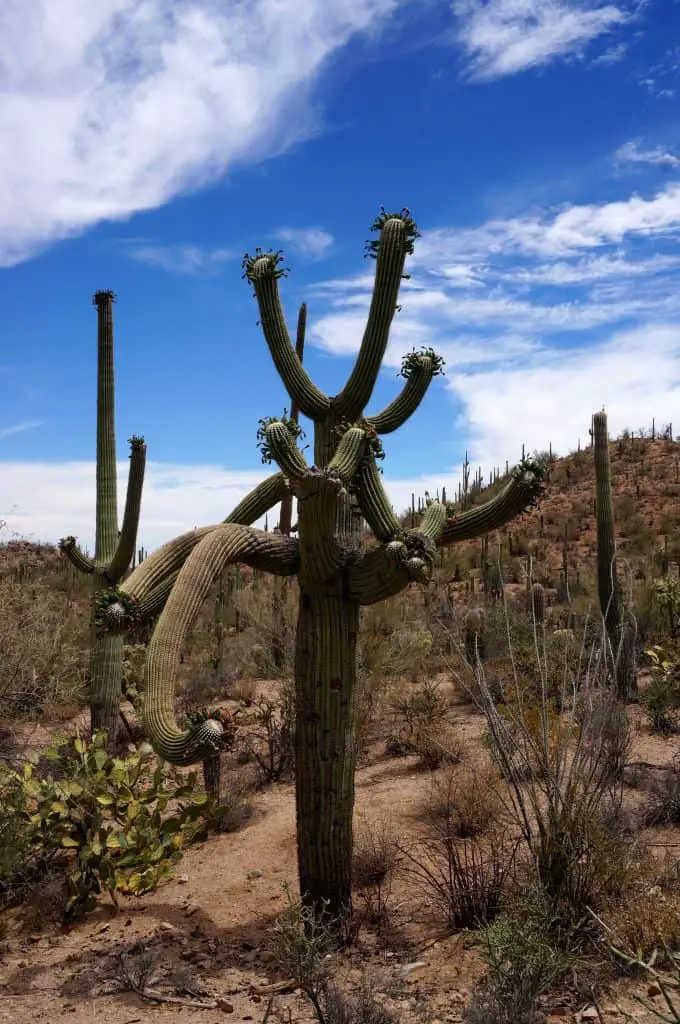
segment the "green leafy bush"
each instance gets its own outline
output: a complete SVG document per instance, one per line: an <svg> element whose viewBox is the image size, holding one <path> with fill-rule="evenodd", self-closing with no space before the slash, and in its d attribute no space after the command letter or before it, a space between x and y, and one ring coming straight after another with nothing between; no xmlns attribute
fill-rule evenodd
<svg viewBox="0 0 680 1024"><path fill-rule="evenodd" d="M49 768L41 773L35 759L27 762L21 771L0 768L0 799L3 809L0 836L0 894L11 895L24 883L43 874L51 863L63 867L68 892L64 918L72 920L91 908L98 894L106 890L116 906L118 893L139 895L153 889L169 873L195 830L197 821L208 814L211 806L205 793L197 789L197 772L186 775L158 760L146 743L123 758L109 756L104 747L105 734L99 733L88 743L79 736L43 751L40 761Z"/></svg>
<svg viewBox="0 0 680 1024"><path fill-rule="evenodd" d="M680 706L680 682L677 668L661 646L656 645L644 651L652 663L653 678L646 690L640 696L640 706L649 720L653 731L665 734L677 731Z"/></svg>

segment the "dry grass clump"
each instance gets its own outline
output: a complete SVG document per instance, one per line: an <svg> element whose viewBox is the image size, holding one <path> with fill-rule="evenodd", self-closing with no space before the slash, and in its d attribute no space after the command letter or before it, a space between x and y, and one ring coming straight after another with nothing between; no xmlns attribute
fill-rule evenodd
<svg viewBox="0 0 680 1024"><path fill-rule="evenodd" d="M498 772L490 766L479 768L462 766L454 768L448 767L434 779L430 795L422 813L424 818L435 828L462 839L475 837L484 833L497 821L502 810L502 804L497 790L500 780Z"/></svg>
<svg viewBox="0 0 680 1024"><path fill-rule="evenodd" d="M3 578L0 582L0 718L12 719L35 718L42 715L73 714L85 701L89 661L89 638L87 621L66 595L29 584L17 583Z"/></svg>

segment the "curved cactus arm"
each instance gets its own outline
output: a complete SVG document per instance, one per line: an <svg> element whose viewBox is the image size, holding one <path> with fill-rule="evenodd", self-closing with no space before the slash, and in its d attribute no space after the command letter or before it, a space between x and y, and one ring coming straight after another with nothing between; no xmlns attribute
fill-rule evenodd
<svg viewBox="0 0 680 1024"><path fill-rule="evenodd" d="M374 457L370 456L363 460L354 479L353 484L360 509L371 530L379 541L385 542L393 538L400 531L400 525L382 484L379 471Z"/></svg>
<svg viewBox="0 0 680 1024"><path fill-rule="evenodd" d="M366 456L368 444L365 430L360 427L352 426L343 434L335 454L328 465L328 470L337 474L345 485L349 484L356 473L362 460Z"/></svg>
<svg viewBox="0 0 680 1024"><path fill-rule="evenodd" d="M139 521L146 460L146 445L143 438L133 436L130 440L131 452L125 510L122 525L115 552L106 570L106 576L112 584L119 583L130 564L135 551Z"/></svg>
<svg viewBox="0 0 680 1024"><path fill-rule="evenodd" d="M349 570L346 584L348 597L357 601L364 606L376 603L397 594L412 582L427 582L431 574L435 547L430 539L414 531L410 531L402 536L364 554Z"/></svg>
<svg viewBox="0 0 680 1024"><path fill-rule="evenodd" d="M308 468L306 461L301 451L296 447L294 438L286 424L280 421L273 421L268 424L265 430L265 450L263 454L267 458L271 457L276 461L285 475L294 479L303 475L307 472Z"/></svg>
<svg viewBox="0 0 680 1024"><path fill-rule="evenodd" d="M383 210L370 229L379 232L379 240L367 243L367 255L376 258L376 271L372 299L365 330L356 363L346 384L335 400L334 405L340 417L352 421L359 417L370 400L382 363L397 302L406 256L413 252L413 243L418 234L417 226L410 216L409 211L405 209L398 213L387 213Z"/></svg>
<svg viewBox="0 0 680 1024"><path fill-rule="evenodd" d="M283 261L280 253L263 253L259 248L253 258L245 254L243 261L244 276L252 283L258 304L263 332L274 363L286 390L301 412L315 421L325 418L331 406L330 399L314 384L301 363L291 342L280 300L278 288L278 278L287 272L278 265Z"/></svg>
<svg viewBox="0 0 680 1024"><path fill-rule="evenodd" d="M148 649L145 673L146 681L143 708L143 725L157 754L174 765L190 765L213 755L223 732L221 723L209 719L184 732L177 727L174 708L175 682L181 649L217 574L227 565L237 563L265 565L268 571L281 572L289 567L291 544L290 539L235 524L226 524L218 527L205 536L190 554L181 570L158 622Z"/></svg>
<svg viewBox="0 0 680 1024"><path fill-rule="evenodd" d="M440 546L446 546L485 534L501 527L514 518L535 505L543 491L543 469L534 461L526 458L513 471L513 478L503 490L488 502L448 519L438 542Z"/></svg>
<svg viewBox="0 0 680 1024"><path fill-rule="evenodd" d="M277 472L268 477L255 487L233 510L223 521L224 525L230 523L245 525L250 525L266 513L285 496L288 490L288 483L283 473Z"/></svg>
<svg viewBox="0 0 680 1024"><path fill-rule="evenodd" d="M405 357L402 363L401 375L406 378L406 383L400 395L381 412L373 416L367 417L366 422L374 428L379 436L396 431L412 416L419 406L426 393L433 378L442 372L442 361L430 349L419 352L414 352Z"/></svg>
<svg viewBox="0 0 680 1024"><path fill-rule="evenodd" d="M190 531L172 540L153 553L138 566L123 583L107 592L100 600L96 614L96 622L106 630L118 631L126 629L150 607L157 609L160 598L155 592L160 587L166 587L170 578L176 579L177 574L191 552L205 537L220 527L213 525Z"/></svg>
<svg viewBox="0 0 680 1024"><path fill-rule="evenodd" d="M448 513L445 505L434 501L427 506L419 527L419 532L428 537L436 543L440 540L446 525Z"/></svg>
<svg viewBox="0 0 680 1024"><path fill-rule="evenodd" d="M95 570L95 565L94 560L90 558L81 551L77 544L76 538L72 536L68 536L59 540L59 549L67 558L77 570L86 574L93 574Z"/></svg>

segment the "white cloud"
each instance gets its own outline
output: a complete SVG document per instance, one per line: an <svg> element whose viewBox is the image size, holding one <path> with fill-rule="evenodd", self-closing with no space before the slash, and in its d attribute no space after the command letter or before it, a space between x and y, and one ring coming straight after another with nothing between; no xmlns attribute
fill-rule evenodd
<svg viewBox="0 0 680 1024"><path fill-rule="evenodd" d="M673 170L680 169L680 157L661 146L657 146L650 149L641 149L639 140L632 140L622 145L615 153L615 159L617 163L632 163L653 165L658 166L666 170Z"/></svg>
<svg viewBox="0 0 680 1024"><path fill-rule="evenodd" d="M584 3L567 0L453 0L453 8L460 21L457 39L469 57L472 77L477 80L495 79L548 63L557 58L575 54L579 56L588 43L627 21L630 15L621 7L614 4Z"/></svg>
<svg viewBox="0 0 680 1024"><path fill-rule="evenodd" d="M76 234L101 221L127 218L139 211L156 208L176 196L218 178L234 164L276 155L319 128L306 99L325 61L357 33L373 29L404 0L250 0L227 4L219 0L187 0L170 6L163 0L61 0L57 3L3 0L0 10L0 267L22 262L51 242Z"/></svg>
<svg viewBox="0 0 680 1024"><path fill-rule="evenodd" d="M457 256L468 261L512 253L521 253L550 258L568 255L622 242L628 238L676 236L680 233L680 184L671 183L648 199L635 194L626 199L597 204L571 205L553 213L490 221L480 227L462 230L447 228L423 232L413 259L414 265L444 263Z"/></svg>
<svg viewBox="0 0 680 1024"><path fill-rule="evenodd" d="M543 265L504 271L502 275L505 280L559 286L577 284L585 284L599 280L635 277L644 277L680 268L680 257L658 255L632 261L623 256L610 256L606 255L577 260L570 263L562 261Z"/></svg>
<svg viewBox="0 0 680 1024"><path fill-rule="evenodd" d="M46 421L38 420L27 420L0 429L0 439L2 439L35 429L44 425Z"/></svg>
<svg viewBox="0 0 680 1024"><path fill-rule="evenodd" d="M75 535L83 546L94 551L95 483L95 462L76 462L54 463L8 461L0 464L0 477L3 481L3 492L10 500L10 507L0 509L0 515L7 523L8 531L37 540L54 543L64 536ZM192 527L220 522L246 494L272 470L232 471L219 466L178 465L149 462L146 468L138 542L150 550ZM119 523L122 519L130 461L119 461L118 469ZM270 525L275 525L277 514L269 515Z"/></svg>
<svg viewBox="0 0 680 1024"><path fill-rule="evenodd" d="M450 373L446 383L458 407L459 443L467 447L473 473L480 464L486 477L491 469L518 462L524 444L528 452L552 446L561 455L575 448L578 437L585 446L592 413L605 405L612 436L627 428L672 422L680 405L680 324L668 324L616 333L600 345L534 353L518 339L508 346L499 365L499 352L490 345L485 362L478 352L464 372ZM0 462L0 475L6 493L12 495L13 507L0 509L0 518L7 520L7 533L55 543L60 537L74 533L91 552L94 547L94 463L34 463ZM219 522L266 473L261 470L232 471L218 466L191 466L150 463L147 468L138 543L150 550L194 526ZM441 465L441 473L401 478L387 455L382 481L397 512L408 508L412 491L417 495L445 486L450 497L456 496L461 467ZM119 462L119 497L121 517L128 464ZM270 528L278 521L278 508L269 513Z"/></svg>
<svg viewBox="0 0 680 1024"><path fill-rule="evenodd" d="M309 228L280 228L274 232L274 236L290 244L293 249L309 259L318 260L325 257L334 240L332 235L317 226Z"/></svg>
<svg viewBox="0 0 680 1024"><path fill-rule="evenodd" d="M601 66L612 65L621 61L626 55L628 51L628 43L619 43L593 59L590 66Z"/></svg>
<svg viewBox="0 0 680 1024"><path fill-rule="evenodd" d="M196 274L200 272L208 272L216 270L224 262L235 258L236 253L226 249L207 250L195 245L170 245L164 246L156 245L134 244L128 248L127 255L132 259L173 272L183 274Z"/></svg>
<svg viewBox="0 0 680 1024"><path fill-rule="evenodd" d="M540 359L510 367L490 368L456 375L448 379L448 386L462 408L471 457L487 469L517 455L523 442L528 450L547 448L550 442L557 453L564 454L574 449L580 436L582 447L587 441L591 414L605 405L610 434L617 435L625 428L648 427L655 416L657 424L677 421L680 407L680 324L667 324L616 333L600 345L542 352Z"/></svg>

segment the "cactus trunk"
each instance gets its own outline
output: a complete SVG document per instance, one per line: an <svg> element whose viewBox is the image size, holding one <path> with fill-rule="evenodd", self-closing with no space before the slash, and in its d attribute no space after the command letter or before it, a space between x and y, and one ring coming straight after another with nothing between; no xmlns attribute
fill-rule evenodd
<svg viewBox="0 0 680 1024"><path fill-rule="evenodd" d="M115 554L118 541L117 476L115 429L112 296L108 294L97 301L98 326L97 427L95 569L93 585L93 602L96 598L103 582L97 569L105 569ZM90 703L92 733L106 729L109 749L115 748L119 728L123 670L123 637L103 634L94 627L91 642Z"/></svg>
<svg viewBox="0 0 680 1024"><path fill-rule="evenodd" d="M596 483L597 555L598 590L600 607L615 661L614 674L619 699L625 702L636 688L635 655L631 624L626 617L616 563L616 548L613 503L606 413L598 412L593 415L592 430Z"/></svg>
<svg viewBox="0 0 680 1024"><path fill-rule="evenodd" d="M357 642L360 606L358 602L345 600L339 585L332 592L301 590L296 649L296 802L300 892L305 903L336 918L351 910L352 823L355 791L354 784L356 757Z"/></svg>
<svg viewBox="0 0 680 1024"><path fill-rule="evenodd" d="M134 556L145 465L146 447L142 438L131 438L131 461L124 519L120 532L118 527L114 384L113 334L113 292L99 290L94 297L98 320L96 475L96 522L94 559L90 559L78 548L74 537L63 538L59 546L77 569L93 576L93 604L91 638L90 687L91 732L106 730L108 751L115 748L120 723L123 671L123 637L100 629L96 623L97 610L120 582Z"/></svg>

